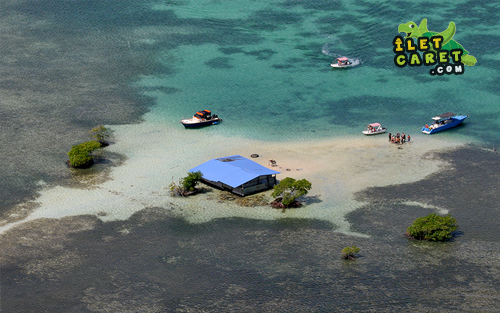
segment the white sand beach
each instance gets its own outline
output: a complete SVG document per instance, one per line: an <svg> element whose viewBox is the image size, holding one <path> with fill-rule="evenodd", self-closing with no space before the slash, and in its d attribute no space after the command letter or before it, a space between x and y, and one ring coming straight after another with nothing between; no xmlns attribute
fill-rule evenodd
<svg viewBox="0 0 500 313"><path fill-rule="evenodd" d="M336 225L339 231L349 233L349 224L344 220L345 215L363 205L353 199L353 194L368 187L398 184L420 180L446 164L428 157L433 150L452 148L460 144L442 140L437 136L413 135L411 142L398 146L387 141L387 134L367 137L357 133L350 138L338 138L327 140L306 140L291 142L264 142L244 138L230 137L218 134L217 128L224 125L212 126L209 131L186 130L176 125L170 126L159 123L146 122L141 124L109 127L114 131L114 144L104 148L124 155L128 158L121 166L112 168L109 180L86 189L52 186L46 187L35 201L37 208L24 220L3 226L0 231L4 231L17 224L40 218L55 218L85 214L94 214L105 220L126 219L139 210L149 207L162 207L176 211L191 222L198 223L226 217L243 217L255 219L302 218L314 218L329 221ZM252 160L268 167L270 158L276 160L278 166L272 169L279 170L278 180L287 177L311 180L312 188L308 195L317 199L299 209L282 211L266 206L249 208L226 202L221 203L215 199L211 200L210 194L201 194L186 198L171 197L168 186L171 182L185 176L189 169L211 159L238 154L248 158L255 152L261 156Z"/></svg>

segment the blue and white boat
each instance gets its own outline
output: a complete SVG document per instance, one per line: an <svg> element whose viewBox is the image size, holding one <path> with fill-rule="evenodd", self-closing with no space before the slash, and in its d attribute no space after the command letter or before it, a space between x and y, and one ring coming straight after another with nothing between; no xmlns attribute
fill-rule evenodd
<svg viewBox="0 0 500 313"><path fill-rule="evenodd" d="M433 123L429 125L427 124L423 127L421 131L426 134L432 134L437 132L455 127L461 124L469 115L458 115L454 113L448 112L436 116L432 118Z"/></svg>

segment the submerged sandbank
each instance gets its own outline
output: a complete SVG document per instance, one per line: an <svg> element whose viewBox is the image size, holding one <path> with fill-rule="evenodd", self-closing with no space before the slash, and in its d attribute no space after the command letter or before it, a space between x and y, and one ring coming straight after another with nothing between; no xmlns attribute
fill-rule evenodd
<svg viewBox="0 0 500 313"><path fill-rule="evenodd" d="M343 216L363 205L352 198L354 193L368 187L406 183L419 180L436 171L447 163L429 157L432 151L454 147L464 143L449 142L436 136L414 135L411 142L400 146L389 143L386 134L368 137L357 134L349 137L315 140L308 139L282 142L260 141L245 138L222 135L217 130L220 125L204 130L185 130L180 127L149 122L136 125L113 126L116 144L106 147L109 151L126 155L127 161L122 165L112 169L109 180L86 189L79 189L59 186L46 188L35 201L38 207L23 221L6 225L0 231L4 231L17 224L40 218L58 218L75 215L94 214L105 220L126 219L134 213L147 207L161 207L175 210L192 223L206 222L216 218L241 217L257 219L298 218L314 218L328 221L336 225L338 231L349 232L349 225ZM238 154L249 158L254 152L261 156L252 160L268 167L270 158L276 160L278 167L273 168L282 172L277 179L288 177L305 178L312 182L313 187L308 196L307 205L302 208L283 212L266 206L250 208L210 199L210 195L202 194L187 198L177 198L170 196L168 186L172 181L185 176L188 170L210 159Z"/></svg>

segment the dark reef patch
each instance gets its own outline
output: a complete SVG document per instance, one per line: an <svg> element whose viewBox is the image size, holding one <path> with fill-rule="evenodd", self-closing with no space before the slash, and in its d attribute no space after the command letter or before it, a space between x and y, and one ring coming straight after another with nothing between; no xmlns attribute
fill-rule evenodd
<svg viewBox="0 0 500 313"><path fill-rule="evenodd" d="M210 67L216 69L229 69L233 67L234 66L230 65L231 58L223 57L219 57L212 59L204 63L205 64Z"/></svg>
<svg viewBox="0 0 500 313"><path fill-rule="evenodd" d="M282 219L274 221L263 221L238 218L226 218L200 224L190 224L175 213L177 209L154 207L138 212L125 221L102 222L94 216L67 217L58 220L42 219L23 224L0 236L0 271L2 275L2 309L20 313L39 306L49 311L75 309L82 312L131 310L138 311L264 311L283 312L300 311L317 312L349 308L349 312L372 310L432 311L467 310L494 308L495 302L474 295L490 294L499 288L500 274L491 253L498 250L498 242L479 242L474 237L467 240L467 234L455 241L442 244L412 245L399 230L411 214L395 214L389 210L385 215L365 209L361 218L351 215L350 220L361 225L367 221L374 225L389 224L393 227L367 238L349 236L334 232L335 226L322 221L303 219ZM358 259L351 263L341 259L341 249L352 244L361 248ZM18 297L30 291L31 297ZM429 289L440 291L429 294Z"/></svg>
<svg viewBox="0 0 500 313"><path fill-rule="evenodd" d="M0 235L0 271L2 275L2 309L12 312L20 312L41 306L52 311L78 308L81 312L134 310L139 311L268 311L281 312L300 311L317 312L348 308L349 312L372 310L379 311L494 311L499 304L500 270L497 263L500 246L497 234L499 226L500 153L475 146L467 146L428 155L446 162L441 170L418 182L384 187L369 188L356 194L356 199L368 203L347 216L353 231L370 235L366 238L335 233L335 226L323 221L304 219L284 219L266 221L237 218L225 218L199 224L190 224L179 215L176 207L151 207L138 212L125 221L102 222L94 216L68 217L56 220L42 219L25 223ZM415 242L402 235L415 218L434 212L436 208L449 211L459 222L459 236L447 243ZM359 258L352 262L341 260L341 249L352 244L360 248ZM18 297L28 291L34 296Z"/></svg>
<svg viewBox="0 0 500 313"><path fill-rule="evenodd" d="M496 235L491 230L500 228L500 220L487 218L484 216L493 216L499 213L500 193L496 192L500 189L500 153L472 145L465 147L443 152L435 152L433 156L449 163L442 170L429 176L425 179L417 182L393 186L369 188L356 194L356 200L372 203L365 208L351 213L352 221L355 226L355 230L364 232L370 228L369 235L373 230L377 233L384 232L384 228L391 229L394 219L399 220L398 225L406 225L403 231L417 218L431 213L434 208L447 209L457 220L461 231L466 235L459 240L465 240L476 237L483 240L496 241ZM392 218L385 223L376 225L363 218L365 212L374 215L389 214ZM409 205L405 202L426 204L431 207L420 207L414 204ZM406 219L407 223L402 223L402 219ZM359 224L359 219L365 220Z"/></svg>

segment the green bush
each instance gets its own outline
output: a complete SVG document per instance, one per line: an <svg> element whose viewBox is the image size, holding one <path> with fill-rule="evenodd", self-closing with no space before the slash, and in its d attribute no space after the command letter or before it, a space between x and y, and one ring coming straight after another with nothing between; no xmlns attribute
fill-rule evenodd
<svg viewBox="0 0 500 313"><path fill-rule="evenodd" d="M185 177L180 179L178 183L173 182L169 185L172 195L179 196L187 196L196 192L196 187L198 183L202 177L202 172L199 171L195 172L188 172L188 175Z"/></svg>
<svg viewBox="0 0 500 313"><path fill-rule="evenodd" d="M274 197L282 197L281 202L285 207L287 207L294 203L295 200L300 197L307 194L311 188L311 184L308 180L304 179L298 181L292 178L288 177L280 181L278 185L274 186L274 190L271 196Z"/></svg>
<svg viewBox="0 0 500 313"><path fill-rule="evenodd" d="M104 145L107 145L107 140L109 136L108 133L108 129L102 125L94 127L89 133L91 138L99 142Z"/></svg>
<svg viewBox="0 0 500 313"><path fill-rule="evenodd" d="M69 162L72 167L86 167L92 164L93 160L93 157L89 155L94 150L101 147L101 143L94 141L89 141L81 144L72 146L72 149L67 153L69 157Z"/></svg>
<svg viewBox="0 0 500 313"><path fill-rule="evenodd" d="M417 218L413 223L407 230L407 236L418 240L441 241L446 240L451 238L454 231L459 227L456 223L456 219L449 215L444 216L440 216L435 213L432 213L425 217Z"/></svg>
<svg viewBox="0 0 500 313"><path fill-rule="evenodd" d="M196 188L196 186L202 177L202 175L201 171L196 171L198 172L189 172L187 176L182 179L181 181L183 188L187 191L194 191Z"/></svg>
<svg viewBox="0 0 500 313"><path fill-rule="evenodd" d="M360 249L355 246L351 246L353 247L345 247L342 251L342 258L344 259L348 259L352 260L356 258L358 256L355 254L359 253Z"/></svg>

